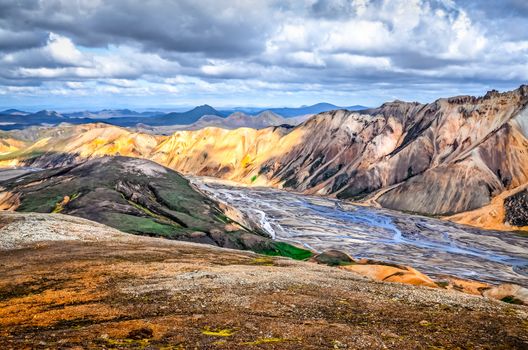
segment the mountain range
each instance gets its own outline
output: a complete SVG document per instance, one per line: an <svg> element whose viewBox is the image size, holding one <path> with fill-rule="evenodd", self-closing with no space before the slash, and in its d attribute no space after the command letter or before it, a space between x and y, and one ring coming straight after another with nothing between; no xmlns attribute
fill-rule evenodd
<svg viewBox="0 0 528 350"><path fill-rule="evenodd" d="M103 124L60 127L60 133L49 136L52 131L44 130L36 142L26 142L23 147L10 146L18 150L0 155L0 165L23 165L41 167L69 164L78 160L105 155L127 155L146 158L184 173L219 177L252 185L263 185L289 189L307 194L315 194L362 202L408 212L445 217L456 221L483 227L509 230L527 228L525 194L528 181L528 123L527 119L528 87L522 86L516 90L504 93L492 91L481 97L463 96L445 98L426 104L397 101L386 103L377 108L356 112L340 110L318 114L295 127L272 127L259 130L207 128L194 131L179 131L169 136L147 135ZM8 138L24 142L15 132L3 136L4 144Z"/></svg>
<svg viewBox="0 0 528 350"><path fill-rule="evenodd" d="M114 125L126 127L145 127L155 130L161 126L173 128L164 128L170 130L185 129L183 126L197 123L199 124L186 129L196 129L199 125L231 128L235 127L255 127L260 128L275 125L286 124L295 125L306 116L330 110L344 108L326 103L321 103L311 106L305 106L297 108L274 108L262 110L251 108L240 108L233 110L220 111L208 105L201 105L184 112L175 112L165 113L153 111L139 112L127 109L106 109L99 111L87 111L64 113L53 111L44 110L34 113L26 112L14 109L10 109L0 112L0 130L13 130L26 128L30 126L55 126L62 123L81 124L96 122L103 122ZM362 106L351 106L344 109L354 110L367 108ZM219 118L233 117L224 123ZM277 116L272 118L268 111ZM285 121L284 118L298 118ZM206 116L206 120L199 120ZM256 120L249 118L255 116Z"/></svg>
<svg viewBox="0 0 528 350"><path fill-rule="evenodd" d="M286 119L268 110L254 117L238 111L228 116L205 115L189 125L120 127L105 122L46 124L47 118L93 121L102 119L74 118L46 111L27 116L9 115L42 123L0 133L0 253L3 265L0 289L0 323L8 336L0 342L16 349L37 338L41 345L116 348L170 347L181 343L182 329L195 347L298 349L312 346L340 348L341 341L360 334L368 348L381 348L390 342L406 349L422 345L445 348L475 343L492 349L497 344L520 349L525 342L520 311L527 305L525 241L528 224L528 85L515 90L503 93L492 91L481 97L461 96L440 99L428 104L394 101L361 112L341 109ZM422 216L432 216L470 225L513 232L486 231ZM383 325L384 339L374 343L380 332L376 325ZM157 118L130 115L108 119ZM262 336L262 329L272 326L272 336ZM188 128L161 136L172 128ZM203 175L232 181L195 177ZM263 187L283 188L297 194ZM367 250L352 250L362 244Z"/></svg>
<svg viewBox="0 0 528 350"><path fill-rule="evenodd" d="M242 112L235 112L226 117L222 117L215 115L205 115L192 124L184 125L158 126L154 126L139 124L135 129L139 131L167 135L179 130L197 130L209 127L215 127L225 129L250 128L255 129L261 129L274 126L292 127L301 123L308 119L312 115L305 115L294 117L284 118L270 111L265 111L255 116L248 115Z"/></svg>
<svg viewBox="0 0 528 350"><path fill-rule="evenodd" d="M85 111L66 113L62 114L70 118L80 118L103 119L115 118L130 117L149 117L159 115L164 113L154 111L140 112L135 111L128 109L105 109L98 111Z"/></svg>
<svg viewBox="0 0 528 350"><path fill-rule="evenodd" d="M328 103L319 103L312 105L308 106L294 107L270 108L265 109L253 108L236 108L232 110L221 111L227 114L238 112L242 112L249 115L257 115L265 111L269 111L287 118L300 116L307 115L311 115L329 111L334 110L344 109L352 111L356 111L360 110L367 109L367 107L360 105L356 105L344 107L338 106Z"/></svg>

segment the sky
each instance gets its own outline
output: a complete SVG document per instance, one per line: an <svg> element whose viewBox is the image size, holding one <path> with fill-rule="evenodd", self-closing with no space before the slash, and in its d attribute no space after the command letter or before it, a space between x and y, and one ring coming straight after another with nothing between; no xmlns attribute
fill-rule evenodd
<svg viewBox="0 0 528 350"><path fill-rule="evenodd" d="M511 90L528 81L528 0L520 0L205 0L0 0L0 107L6 108L71 110L130 107L138 109L175 108L208 103L216 107L251 106L295 106L326 102L342 106L359 104L373 107L394 99L428 102L438 98L464 94L483 95L488 89Z"/></svg>

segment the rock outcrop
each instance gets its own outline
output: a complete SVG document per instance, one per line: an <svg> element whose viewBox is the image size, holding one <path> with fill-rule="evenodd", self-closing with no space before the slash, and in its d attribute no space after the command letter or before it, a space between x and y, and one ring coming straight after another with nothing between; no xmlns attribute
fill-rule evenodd
<svg viewBox="0 0 528 350"><path fill-rule="evenodd" d="M363 264L357 264L342 266L341 268L379 281L388 282L392 282L410 284L418 286L437 287L436 283L430 278L422 273L411 267L405 266L394 266L378 263L380 264L367 263Z"/></svg>

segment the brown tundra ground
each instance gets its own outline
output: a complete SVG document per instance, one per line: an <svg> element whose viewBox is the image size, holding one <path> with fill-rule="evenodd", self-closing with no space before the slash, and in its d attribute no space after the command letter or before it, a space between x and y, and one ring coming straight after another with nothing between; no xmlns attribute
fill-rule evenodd
<svg viewBox="0 0 528 350"><path fill-rule="evenodd" d="M451 291L391 283L375 282L346 271L321 265L196 244L133 236L78 218L61 219L62 215L14 214L0 219L0 285L0 349L360 349L528 349L528 308ZM24 239L12 239L15 228ZM64 230L72 236L61 236Z"/></svg>

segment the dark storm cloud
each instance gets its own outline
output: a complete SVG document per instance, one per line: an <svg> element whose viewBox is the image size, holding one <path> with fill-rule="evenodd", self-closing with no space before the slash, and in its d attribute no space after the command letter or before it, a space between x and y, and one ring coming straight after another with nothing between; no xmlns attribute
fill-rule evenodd
<svg viewBox="0 0 528 350"><path fill-rule="evenodd" d="M487 14L488 18L513 17L528 17L528 3L524 0L481 0L477 1L471 0L463 0L459 2L459 3L466 8L481 11Z"/></svg>
<svg viewBox="0 0 528 350"><path fill-rule="evenodd" d="M528 31L525 29L528 21L528 1L524 0L503 0L499 1L493 0L481 0L477 1L471 0L461 0L460 5L466 10L471 13L473 18L490 27L490 32L499 34L503 37L510 38L514 40L522 40L528 38Z"/></svg>
<svg viewBox="0 0 528 350"><path fill-rule="evenodd" d="M12 7L5 3L0 6L0 15L3 25L12 30L34 30L49 31L72 37L77 44L92 47L102 47L112 44L118 45L123 43L142 46L146 50L163 50L181 52L199 52L213 57L217 56L232 57L247 54L261 50L267 33L271 24L264 13L259 13L258 1L253 6L250 1L241 2L241 8L229 7L217 1L127 1L123 0L109 1L50 1L30 1L12 2Z"/></svg>
<svg viewBox="0 0 528 350"><path fill-rule="evenodd" d="M4 52L9 52L21 50L44 45L46 41L48 35L46 33L29 31L19 32L15 32L4 30L0 28L0 50Z"/></svg>

